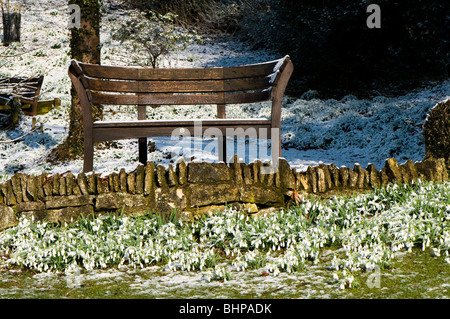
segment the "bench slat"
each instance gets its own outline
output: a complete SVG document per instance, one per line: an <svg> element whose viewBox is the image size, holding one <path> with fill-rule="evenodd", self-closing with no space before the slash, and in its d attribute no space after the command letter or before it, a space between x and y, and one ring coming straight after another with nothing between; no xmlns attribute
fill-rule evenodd
<svg viewBox="0 0 450 319"><path fill-rule="evenodd" d="M221 104L252 103L266 101L271 98L271 88L260 92L248 93L196 94L198 95L192 94L144 94L138 95L116 94L107 94L95 92L90 92L90 96L92 104L121 105L176 105Z"/></svg>
<svg viewBox="0 0 450 319"><path fill-rule="evenodd" d="M130 127L140 127L151 126L155 127L160 126L172 126L183 127L183 125L192 126L196 123L202 123L202 125L216 126L220 126L247 125L251 125L266 124L270 125L270 120L266 118L247 118L245 119L201 119L181 120L177 119L173 120L151 120L129 121L97 121L93 123L95 128L107 128Z"/></svg>
<svg viewBox="0 0 450 319"><path fill-rule="evenodd" d="M265 76L276 72L285 58L263 63L242 66L228 67L198 68L189 68L171 69L167 68L155 69L135 68L131 67L113 66L103 66L92 64L78 63L87 76L97 78L104 78L128 80L215 80L232 79Z"/></svg>
<svg viewBox="0 0 450 319"><path fill-rule="evenodd" d="M171 136L175 130L182 128L188 129L191 135L198 134L195 131L197 121L193 120L173 120L169 121L147 120L142 121L128 122L95 122L93 128L93 142L99 142L111 140L138 138L144 136ZM232 128L233 136L244 136L250 132L258 134L258 137L270 138L270 133L271 121L267 119L229 119L219 120L214 119L210 120L201 120L202 134L209 128L215 128L221 131L224 137L227 132L226 128ZM265 136L259 136L259 128L267 128ZM250 128L253 131L246 131Z"/></svg>
<svg viewBox="0 0 450 319"><path fill-rule="evenodd" d="M87 77L83 78L88 89L96 91L109 92L140 93L184 93L207 92L227 92L268 89L272 84L276 74L270 76L241 79L217 80L167 81L129 81L96 79Z"/></svg>

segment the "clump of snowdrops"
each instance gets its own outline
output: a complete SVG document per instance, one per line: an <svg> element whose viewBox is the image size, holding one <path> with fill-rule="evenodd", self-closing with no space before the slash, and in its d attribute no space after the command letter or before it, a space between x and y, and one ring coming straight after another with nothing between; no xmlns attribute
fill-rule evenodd
<svg viewBox="0 0 450 319"><path fill-rule="evenodd" d="M243 212L230 208L188 223L183 222L172 215L167 221L156 215L136 217L107 215L94 218L80 218L77 222L62 227L21 217L18 225L0 233L0 253L9 265L29 268L38 271L65 271L74 267L83 267L88 270L107 267L132 268L158 265L169 271L202 271L208 280L228 280L232 278L232 272L250 269L262 269L275 276L281 272L301 271L309 265L322 265L328 269L334 282L341 288L357 287L359 283L353 279L356 272L370 272L376 269L386 269L398 252L410 252L414 248L429 250L432 255L450 263L450 183L432 183L419 181L416 185L403 185L393 184L366 194L349 197L334 197L328 200L306 200L302 205L263 217L251 217ZM327 250L327 259L322 253Z"/></svg>

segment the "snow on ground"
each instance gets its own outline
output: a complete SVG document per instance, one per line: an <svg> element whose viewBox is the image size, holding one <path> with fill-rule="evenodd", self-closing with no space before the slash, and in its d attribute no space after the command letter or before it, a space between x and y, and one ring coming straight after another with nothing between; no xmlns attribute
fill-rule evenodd
<svg viewBox="0 0 450 319"><path fill-rule="evenodd" d="M400 163L410 159L420 162L424 155L422 128L427 113L437 102L450 98L450 80L439 83L430 83L430 86L396 98L379 96L371 99L359 99L350 95L340 100L315 99L313 94L304 94L304 98L297 99L286 96L283 103L282 126L283 155L291 165L299 170L305 170L308 165L315 165L321 162L352 167L356 162L365 167L371 162L380 170L386 158L395 157ZM70 105L70 80L66 73L70 57L67 3L62 0L45 1L26 1L23 9L22 26L22 42L6 48L0 46L0 54L13 56L0 61L0 75L33 75L38 73L45 75L41 99L62 98L62 107L37 117L38 125L43 124L43 134L38 130L17 142L8 142L29 132L31 127L32 118L25 115L15 131L0 131L0 181L4 181L18 171L31 174L72 172L76 174L82 171L83 161L79 159L55 166L46 162L46 157L53 148L64 140L68 131L68 113ZM253 50L229 37L205 36L203 43L194 43L164 60L162 65L168 67L198 67L227 66L261 62L278 58L262 50ZM176 161L182 156L189 160L193 157L198 160L216 161L215 154L204 150L214 151L214 140L174 140L170 137L150 138L155 143L156 151L149 154L149 159L164 165ZM137 143L134 139L99 145L95 151L94 170L99 173L118 172L122 167L131 172L138 164ZM118 20L126 17L126 12L120 9L110 10L107 5L102 28L102 63L115 65L126 64L119 54L122 46L110 39L110 26ZM183 107L164 106L156 109L148 108L149 118L162 119L193 118L212 118L215 113L215 106ZM232 118L247 117L270 117L270 103L227 106L227 116ZM135 118L135 108L123 106L115 109L104 108L105 119ZM270 149L266 153L263 147L259 158L263 160L270 159ZM256 159L255 152L246 156L246 162ZM259 141L250 140L252 146Z"/></svg>

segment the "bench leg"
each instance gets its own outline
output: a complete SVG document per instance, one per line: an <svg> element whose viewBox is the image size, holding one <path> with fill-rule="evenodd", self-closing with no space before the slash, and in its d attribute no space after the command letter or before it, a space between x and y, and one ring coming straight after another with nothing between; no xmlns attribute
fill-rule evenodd
<svg viewBox="0 0 450 319"><path fill-rule="evenodd" d="M227 150L226 149L226 136L221 135L221 136L218 137L218 145L219 161L222 161L226 163L227 158L226 157Z"/></svg>
<svg viewBox="0 0 450 319"><path fill-rule="evenodd" d="M279 157L282 157L282 147L281 142L280 129L278 128L272 128L271 130L271 134L272 158L273 166L274 164L277 168Z"/></svg>
<svg viewBox="0 0 450 319"><path fill-rule="evenodd" d="M83 171L84 173L88 172L93 171L93 160L94 150L94 146L92 141L85 137L84 146L84 156Z"/></svg>
<svg viewBox="0 0 450 319"><path fill-rule="evenodd" d="M146 164L147 162L147 138L145 137L143 138L139 138L138 142L139 158L139 162L143 163L141 164Z"/></svg>

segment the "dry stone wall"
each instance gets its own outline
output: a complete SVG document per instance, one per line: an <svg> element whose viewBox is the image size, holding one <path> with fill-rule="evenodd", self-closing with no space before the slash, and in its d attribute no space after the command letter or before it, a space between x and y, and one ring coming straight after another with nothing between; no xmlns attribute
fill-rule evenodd
<svg viewBox="0 0 450 319"><path fill-rule="evenodd" d="M190 216L229 204L238 205L256 211L270 207L284 207L295 192L305 197L314 196L326 197L335 194L369 190L376 186L381 187L393 182L410 183L420 179L438 181L449 180L444 159L429 159L415 163L410 160L400 166L394 158L387 159L384 168L379 171L370 163L364 170L358 163L352 168L321 164L300 172L290 167L285 159L280 158L277 170L269 174L261 174L261 167L268 165L259 161L248 164L241 163L234 156L234 161L228 165L224 163L182 162L166 167L151 162L139 166L133 171L127 173L124 169L106 176L93 173L87 174L81 173L76 176L72 173L36 176L17 173L9 180L0 185L0 230L17 224L19 216L23 215L50 222L72 222L82 215L99 214L104 212L144 214L150 212L159 212L164 213L176 210Z"/></svg>

